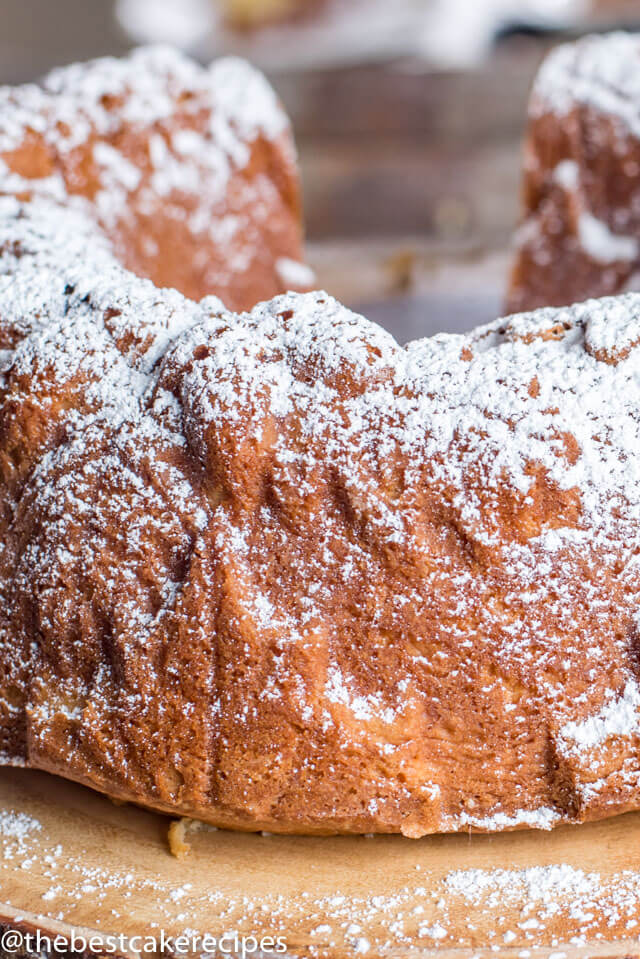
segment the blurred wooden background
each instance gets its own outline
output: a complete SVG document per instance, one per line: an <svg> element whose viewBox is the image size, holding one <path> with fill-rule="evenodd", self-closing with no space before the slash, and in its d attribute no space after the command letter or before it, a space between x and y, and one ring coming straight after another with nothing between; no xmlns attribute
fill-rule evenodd
<svg viewBox="0 0 640 959"><path fill-rule="evenodd" d="M466 72L431 72L406 63L366 64L338 68L276 73L271 78L293 120L301 161L310 259L317 270L319 284L389 327L402 340L444 329L461 330L492 318L500 309L508 258L509 238L517 218L520 151L528 91L538 65L546 50L564 36L518 32L501 38L483 66ZM111 0L2 0L3 23L0 38L0 81L16 82L34 79L54 65L107 53L120 54L132 44L116 23ZM608 0L595 15L596 27L635 25L640 3L613 4Z"/></svg>

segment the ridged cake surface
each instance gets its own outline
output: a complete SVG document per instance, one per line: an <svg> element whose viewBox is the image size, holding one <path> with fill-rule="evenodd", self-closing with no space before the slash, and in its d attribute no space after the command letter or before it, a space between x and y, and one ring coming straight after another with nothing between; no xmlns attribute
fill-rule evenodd
<svg viewBox="0 0 640 959"><path fill-rule="evenodd" d="M639 642L640 487L636 452L640 446L640 296L632 295L506 318L466 335L442 335L401 347L385 332L321 293L285 295L236 315L212 297L197 303L127 271L90 217L53 199L0 199L0 743L2 762L51 770L121 798L239 828L305 832L400 831L413 837L436 830L495 829L581 821L640 806Z"/></svg>

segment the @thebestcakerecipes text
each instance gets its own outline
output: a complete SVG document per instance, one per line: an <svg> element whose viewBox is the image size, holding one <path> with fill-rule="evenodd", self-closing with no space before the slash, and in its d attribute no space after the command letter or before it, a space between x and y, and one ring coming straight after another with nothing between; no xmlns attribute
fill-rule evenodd
<svg viewBox="0 0 640 959"><path fill-rule="evenodd" d="M11 928L0 932L0 951L8 955L29 955L36 954L61 955L78 954L111 955L152 954L184 956L210 954L244 958L254 955L287 953L287 944L284 937L269 935L257 936L226 932L218 936L211 934L185 934L173 936L160 929L155 935L80 934L75 932L57 935Z"/></svg>

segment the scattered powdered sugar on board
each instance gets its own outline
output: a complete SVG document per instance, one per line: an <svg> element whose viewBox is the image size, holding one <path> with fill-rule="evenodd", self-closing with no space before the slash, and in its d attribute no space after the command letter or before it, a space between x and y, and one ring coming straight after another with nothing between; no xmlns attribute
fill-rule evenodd
<svg viewBox="0 0 640 959"><path fill-rule="evenodd" d="M0 810L0 841L3 847L3 854L5 859L13 859L27 851L27 840L32 837L33 833L41 831L41 822L22 812L11 810Z"/></svg>
<svg viewBox="0 0 640 959"><path fill-rule="evenodd" d="M407 956L428 949L485 948L513 945L521 948L581 946L599 942L612 943L633 938L639 922L640 873L629 869L609 874L583 870L564 862L518 869L465 868L436 873L417 864L398 879L395 888L372 871L368 879L369 893L356 892L362 876L343 874L331 892L317 890L313 870L293 892L272 891L257 893L251 877L241 884L225 881L222 888L215 888L202 876L201 858L190 875L183 865L179 879L170 877L176 860L152 873L126 863L127 849L133 860L137 854L134 836L123 837L119 866L111 869L100 849L84 848L83 824L72 840L56 841L58 827L53 818L49 827L13 808L0 811L0 902L18 912L21 906L15 876L37 897L39 914L45 929L47 917L74 925L87 925L87 904L91 910L91 925L105 933L158 933L161 928L171 936L233 933L283 935L304 946L310 956L325 955L324 949L343 950L350 955L402 951ZM279 848L282 839L251 837L262 870L271 868L270 886L278 887L278 871L288 854ZM214 876L221 867L229 874L228 849L222 833L208 834L206 828L195 837L195 845L205 841ZM389 854L388 840L346 840L365 844L378 864ZM474 854L486 840L479 840L469 854ZM217 836L223 841L222 852L216 849ZM284 844L291 852L291 838Z"/></svg>
<svg viewBox="0 0 640 959"><path fill-rule="evenodd" d="M548 924L561 914L569 920L568 927L571 945L582 945L594 938L602 938L602 934L593 934L601 924L611 928L617 925L621 931L632 937L638 925L638 898L640 894L640 873L628 869L606 877L597 872L587 872L565 863L555 865L537 866L521 869L470 869L453 871L444 878L444 885L449 895L462 898L475 909L494 912L507 911L516 906L522 910L523 921L517 924L516 931L503 933L511 941L524 931L527 938L538 940Z"/></svg>

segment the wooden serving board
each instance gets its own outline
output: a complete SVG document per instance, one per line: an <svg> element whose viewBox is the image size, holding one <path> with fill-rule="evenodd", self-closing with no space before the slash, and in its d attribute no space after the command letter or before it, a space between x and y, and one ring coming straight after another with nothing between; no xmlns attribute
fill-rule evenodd
<svg viewBox="0 0 640 959"><path fill-rule="evenodd" d="M131 806L118 806L86 789L40 773L2 769L0 777L0 925L65 933L89 929L112 935L221 935L224 931L256 936L284 936L290 956L477 957L495 955L514 957L640 956L633 930L640 932L640 814L630 814L597 824L562 828L550 833L526 831L511 834L438 836L415 841L396 837L309 838L240 834L203 828L190 834L191 852L181 861L171 856L166 842L169 819Z"/></svg>

